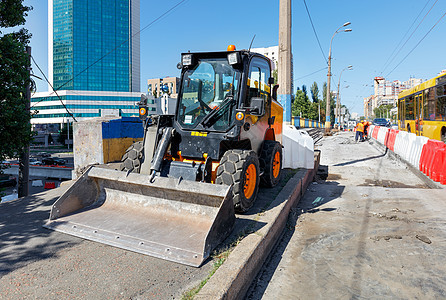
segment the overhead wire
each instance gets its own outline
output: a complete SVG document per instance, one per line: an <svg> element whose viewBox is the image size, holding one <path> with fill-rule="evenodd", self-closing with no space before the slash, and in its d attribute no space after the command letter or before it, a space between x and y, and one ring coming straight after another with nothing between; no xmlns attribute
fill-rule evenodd
<svg viewBox="0 0 446 300"><path fill-rule="evenodd" d="M383 71L379 74L383 75L382 74L387 66L387 64L389 61L393 56L395 52L399 47L416 22L431 0L428 0L417 16L409 27L408 29L397 45L392 52L386 61L383 66Z"/></svg>
<svg viewBox="0 0 446 300"><path fill-rule="evenodd" d="M35 60L33 56L31 56L32 60L39 70L44 77L46 81L49 85L58 98L61 103L67 112L73 119L76 123L77 121L74 116L68 109L63 102L61 98L58 94L57 91L80 75L99 62L107 56L126 43L134 37L160 20L169 14L180 5L190 0L182 0L176 4L162 14L130 37L130 38L124 41L108 52L100 58L88 66L83 70L71 78L63 84L56 89L52 85L43 71L39 66ZM45 99L43 97L42 99L33 104L31 108L35 106L39 103Z"/></svg>
<svg viewBox="0 0 446 300"><path fill-rule="evenodd" d="M80 72L67 81L57 88L57 90L59 90L67 84L74 80L74 79L80 75L99 62L107 56L123 45L128 42L134 37L139 34L143 31L151 26L155 23L160 20L171 12L182 4L189 0L182 0L173 6L162 14L147 25L134 34L128 39L124 41L95 61Z"/></svg>
<svg viewBox="0 0 446 300"><path fill-rule="evenodd" d="M385 67L381 73L385 73L384 72L390 65L395 59L407 43L423 22L427 16L431 11L435 5L438 1L439 0L436 0L429 10L422 19L417 26L410 35L405 42L391 60Z"/></svg>
<svg viewBox="0 0 446 300"><path fill-rule="evenodd" d="M316 31L314 25L308 8L305 0L303 0L306 10L308 16L311 24L312 26L313 31L317 40L319 47L322 53L324 59L328 66L328 61L323 50L320 42Z"/></svg>
<svg viewBox="0 0 446 300"><path fill-rule="evenodd" d="M307 77L322 71L326 69L328 69L328 67L324 67L324 68L318 70L304 76L294 79L294 81L296 81Z"/></svg>
<svg viewBox="0 0 446 300"><path fill-rule="evenodd" d="M418 46L427 36L438 24L443 18L446 14L445 12L440 18L434 25L423 37L409 52L389 73L385 76L387 77L408 57Z"/></svg>
<svg viewBox="0 0 446 300"><path fill-rule="evenodd" d="M58 94L56 90L54 89L52 85L49 81L47 77L43 72L39 65L37 63L32 55L31 54L31 58L32 60L39 70L44 77L47 82L53 90L56 95L61 103L62 105L70 116L72 117L75 122L77 122L77 121L74 115L71 113L63 102L61 98ZM34 104L31 108L35 106Z"/></svg>

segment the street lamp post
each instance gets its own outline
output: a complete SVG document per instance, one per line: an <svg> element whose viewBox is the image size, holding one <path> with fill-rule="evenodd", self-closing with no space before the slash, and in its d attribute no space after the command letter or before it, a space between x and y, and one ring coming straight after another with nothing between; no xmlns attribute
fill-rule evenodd
<svg viewBox="0 0 446 300"><path fill-rule="evenodd" d="M344 68L341 72L339 76L338 86L337 95L336 111L335 115L337 120L335 121L339 124L339 128L340 128L341 122L341 116L340 109L341 111L340 96L340 84L341 78L343 71L347 70L351 70L353 69L352 65L347 66L349 67Z"/></svg>
<svg viewBox="0 0 446 300"><path fill-rule="evenodd" d="M351 24L350 22L347 22L344 24L336 30L331 39L329 51L328 62L327 84L326 99L326 115L325 130L327 133L330 129L331 124L330 115L330 111L331 111L330 107L331 91L330 93L331 75L331 56L332 42L335 35L340 32L350 32L353 30L349 28L340 31L340 29L347 26Z"/></svg>

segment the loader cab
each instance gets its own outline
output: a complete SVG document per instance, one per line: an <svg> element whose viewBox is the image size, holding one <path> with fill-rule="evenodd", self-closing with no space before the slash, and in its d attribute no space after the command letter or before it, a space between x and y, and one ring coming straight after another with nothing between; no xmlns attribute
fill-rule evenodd
<svg viewBox="0 0 446 300"><path fill-rule="evenodd" d="M173 141L174 155L179 151L185 156L196 157L204 153L215 160L219 160L226 149L235 148L250 149L253 139L257 151L265 135L256 130L267 130L270 113L271 93L271 69L269 59L262 55L243 50L239 51L212 52L206 53L182 53L182 62L178 65L182 69L176 112L174 119L174 125L178 141ZM261 125L247 133L249 127L260 119L264 120Z"/></svg>
<svg viewBox="0 0 446 300"><path fill-rule="evenodd" d="M178 99L176 120L182 128L192 130L206 130L223 132L233 125L235 119L234 113L239 96L240 84L242 76L242 72L230 64L226 55L218 53L220 55L211 55L207 53L201 54L183 54L183 65L180 88Z"/></svg>
<svg viewBox="0 0 446 300"><path fill-rule="evenodd" d="M190 129L221 131L226 131L235 124L235 109L246 108L250 113L260 116L265 113L265 103L271 100L270 85L270 79L271 69L269 60L263 56L245 51L236 51L232 52L194 53L182 53L182 73L178 101L176 120L183 128ZM209 118L209 115L214 115L217 111L221 111L213 118Z"/></svg>

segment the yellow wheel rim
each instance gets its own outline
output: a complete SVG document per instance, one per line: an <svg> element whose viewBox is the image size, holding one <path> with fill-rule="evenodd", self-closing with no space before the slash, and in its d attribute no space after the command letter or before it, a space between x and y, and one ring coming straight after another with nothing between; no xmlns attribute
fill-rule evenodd
<svg viewBox="0 0 446 300"><path fill-rule="evenodd" d="M256 186L256 182L257 178L256 169L254 164L250 164L247 169L245 173L244 192L244 194L247 199L251 198L254 192Z"/></svg>
<svg viewBox="0 0 446 300"><path fill-rule="evenodd" d="M280 172L281 166L280 153L278 152L276 152L274 157L273 164L273 177L276 178L278 177Z"/></svg>

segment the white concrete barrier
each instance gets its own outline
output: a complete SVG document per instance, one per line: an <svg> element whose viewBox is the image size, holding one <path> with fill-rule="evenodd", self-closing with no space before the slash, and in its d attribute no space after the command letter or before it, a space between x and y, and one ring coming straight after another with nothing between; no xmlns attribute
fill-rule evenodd
<svg viewBox="0 0 446 300"><path fill-rule="evenodd" d="M43 187L44 185L43 186L43 181L41 180L33 180L32 183L32 187Z"/></svg>
<svg viewBox="0 0 446 300"><path fill-rule="evenodd" d="M394 152L400 156L400 157L404 157L405 152L407 147L408 141L408 137L407 135L408 133L404 131L399 131L396 137L394 147Z"/></svg>
<svg viewBox="0 0 446 300"><path fill-rule="evenodd" d="M429 139L429 138L421 136L415 136L415 139L410 153L409 154L409 160L408 160L412 165L418 169L419 169L419 165L421 153L424 145L426 144Z"/></svg>
<svg viewBox="0 0 446 300"><path fill-rule="evenodd" d="M0 201L2 203L18 199L18 194L19 193L15 192L12 194L8 195L1 198Z"/></svg>
<svg viewBox="0 0 446 300"><path fill-rule="evenodd" d="M307 132L302 130L297 130L294 126L290 125L284 125L283 128L282 142L283 146L283 168L299 168L314 169L314 142Z"/></svg>
<svg viewBox="0 0 446 300"><path fill-rule="evenodd" d="M405 153L403 157L404 159L412 164L410 161L410 155L413 150L413 149L415 146L414 144L416 139L416 135L412 133L409 133L407 134L408 138L408 142L407 147L405 151Z"/></svg>
<svg viewBox="0 0 446 300"><path fill-rule="evenodd" d="M368 137L371 138L372 138L372 135L375 125L370 125L368 129Z"/></svg>
<svg viewBox="0 0 446 300"><path fill-rule="evenodd" d="M385 140L386 134L389 129L385 127L380 127L379 130L377 139L379 143L380 142L383 145L385 145Z"/></svg>

